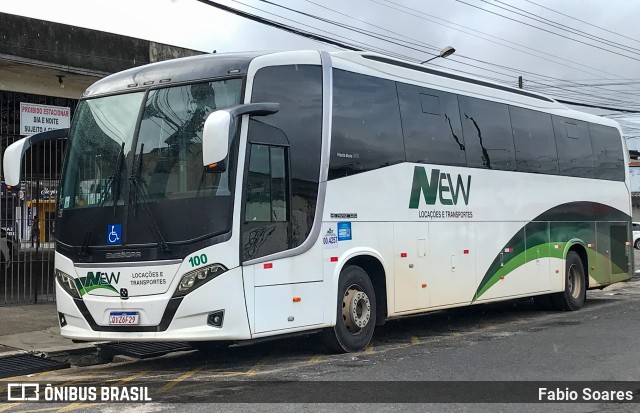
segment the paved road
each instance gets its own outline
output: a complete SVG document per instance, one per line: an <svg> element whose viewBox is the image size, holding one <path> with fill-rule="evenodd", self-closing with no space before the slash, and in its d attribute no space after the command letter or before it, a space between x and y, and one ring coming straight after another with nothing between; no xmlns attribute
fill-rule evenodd
<svg viewBox="0 0 640 413"><path fill-rule="evenodd" d="M525 380L640 380L640 277L636 276L631 282L619 284L604 291L590 291L584 308L577 312L538 311L530 300L523 300L444 311L389 322L376 330L373 342L362 354L328 355L315 335L287 339L206 353L195 351L179 353L152 360L71 369L40 374L28 379L71 384L89 380L107 381L120 385L142 381L146 383L163 382L159 387L162 394L200 395L212 391L211 381L234 382L233 391L247 396L247 401L265 387L256 387L256 381L282 380L303 381L340 381L334 389L337 397L351 394L358 395L363 391L360 381ZM534 407L521 405L443 405L427 406L431 410L458 411L638 411L638 405L538 405ZM247 409L265 411L292 411L302 409L346 410L343 404L309 405L231 405L181 404L179 409L191 412L218 410L243 411ZM134 406L65 404L61 405L0 405L0 412L14 413L43 410L125 412ZM400 407L388 404L349 405L349 411L389 410L393 411L424 410L426 406L411 404ZM176 405L150 403L131 411L154 411L177 408Z"/></svg>

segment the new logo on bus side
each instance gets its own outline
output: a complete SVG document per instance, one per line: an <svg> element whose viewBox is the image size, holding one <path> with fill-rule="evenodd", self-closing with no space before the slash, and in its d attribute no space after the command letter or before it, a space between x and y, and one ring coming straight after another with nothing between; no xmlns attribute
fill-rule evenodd
<svg viewBox="0 0 640 413"><path fill-rule="evenodd" d="M99 271L88 272L86 277L81 277L76 280L76 286L81 296L92 290L100 288L101 289L105 289L118 294L118 290L113 286L118 284L120 276L120 272L115 273L115 272L108 273Z"/></svg>
<svg viewBox="0 0 640 413"><path fill-rule="evenodd" d="M413 179L409 203L409 209L419 209L421 197L427 205L434 205L438 204L445 206L469 205L471 183L471 175L464 176L459 174L453 175L449 173L445 173L438 169L431 169L429 177L425 168L420 166L414 166ZM472 218L472 211L450 211L442 210L440 211L420 211L420 218Z"/></svg>

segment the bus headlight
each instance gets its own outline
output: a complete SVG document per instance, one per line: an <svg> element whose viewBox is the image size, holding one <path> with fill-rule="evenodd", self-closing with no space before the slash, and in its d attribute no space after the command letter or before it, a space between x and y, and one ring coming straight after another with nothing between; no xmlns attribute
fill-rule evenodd
<svg viewBox="0 0 640 413"><path fill-rule="evenodd" d="M183 296L223 273L228 269L220 264L212 264L214 265L205 266L189 272L183 275L173 296L176 297Z"/></svg>
<svg viewBox="0 0 640 413"><path fill-rule="evenodd" d="M80 296L76 283L75 279L69 275L57 269L55 271L56 277L62 288L74 298L80 298Z"/></svg>

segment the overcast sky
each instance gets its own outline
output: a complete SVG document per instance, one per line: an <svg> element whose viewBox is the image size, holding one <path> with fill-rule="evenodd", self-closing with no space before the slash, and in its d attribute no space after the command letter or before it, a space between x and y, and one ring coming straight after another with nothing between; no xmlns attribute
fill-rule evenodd
<svg viewBox="0 0 640 413"><path fill-rule="evenodd" d="M632 0L275 0L268 2L258 0L218 0L222 4L324 36L355 45L363 49L404 56L410 60L425 61L445 45L456 47L456 53L448 59L438 59L428 64L451 68L517 86L517 75L523 75L525 89L541 91L559 99L640 111L640 1ZM209 52L294 49L307 48L333 50L337 48L300 37L241 18L194 0L0 0L0 11L121 34ZM640 125L627 122L640 116L625 115L616 119L622 122L627 134L640 136ZM287 8L338 23L344 27L297 13ZM614 114L611 110L582 109L593 113ZM556 27L548 26L550 20Z"/></svg>

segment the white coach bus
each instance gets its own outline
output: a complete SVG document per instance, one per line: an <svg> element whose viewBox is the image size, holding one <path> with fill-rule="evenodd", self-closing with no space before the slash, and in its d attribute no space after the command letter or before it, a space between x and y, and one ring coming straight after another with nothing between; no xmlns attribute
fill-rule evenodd
<svg viewBox="0 0 640 413"><path fill-rule="evenodd" d="M628 155L617 123L570 109L542 95L370 53L300 51L275 53L206 55L146 65L112 75L90 86L79 103L70 129L35 135L11 145L3 158L7 184L19 184L21 157L29 146L41 141L69 136L62 176L56 230L57 303L62 336L80 340L158 341L173 340L198 342L246 340L317 330L335 351L360 351L368 345L376 326L389 319L441 309L531 296L558 309L577 310L584 304L586 291L630 278L632 271Z"/></svg>

